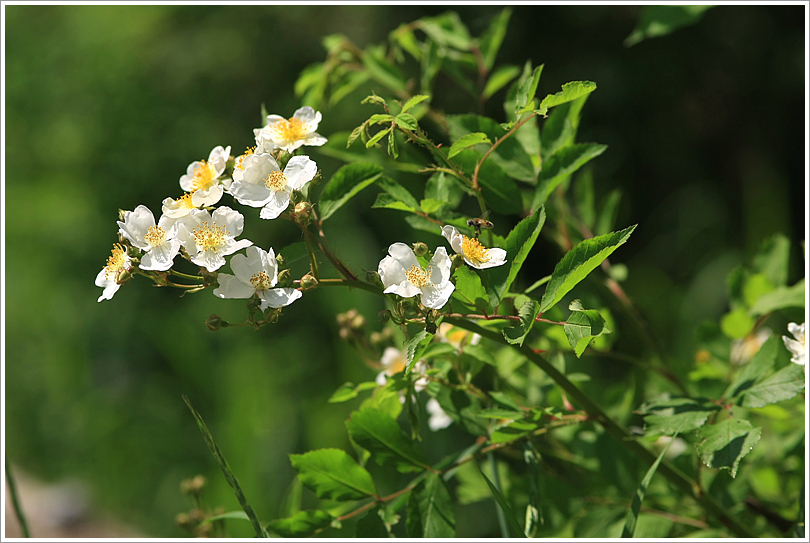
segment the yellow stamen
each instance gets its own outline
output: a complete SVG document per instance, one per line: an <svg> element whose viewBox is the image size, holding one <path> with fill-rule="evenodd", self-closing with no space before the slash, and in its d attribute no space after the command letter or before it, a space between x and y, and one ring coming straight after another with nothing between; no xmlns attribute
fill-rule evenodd
<svg viewBox="0 0 810 543"><path fill-rule="evenodd" d="M431 284L429 278L431 274L431 268L425 269L413 264L405 273L406 277L410 283L419 288L422 288Z"/></svg>
<svg viewBox="0 0 810 543"><path fill-rule="evenodd" d="M295 141L306 138L304 137L310 132L308 123L301 121L298 117L294 117L288 120L283 119L276 122L270 127L271 129L279 139L286 141Z"/></svg>
<svg viewBox="0 0 810 543"><path fill-rule="evenodd" d="M256 146L246 148L245 154L244 154L236 158L234 168L238 169L243 171L244 169L243 161L250 155L254 154Z"/></svg>
<svg viewBox="0 0 810 543"><path fill-rule="evenodd" d="M264 180L265 186L269 189L277 192L283 190L287 185L287 179L283 172L279 170L277 170L270 173Z"/></svg>
<svg viewBox="0 0 810 543"><path fill-rule="evenodd" d="M216 225L216 223L210 223L204 222L192 229L192 233L195 243L201 251L211 250L216 251L225 244L228 233L226 229L222 226Z"/></svg>
<svg viewBox="0 0 810 543"><path fill-rule="evenodd" d="M178 208L192 209L196 208L195 207L192 202L192 193L186 192L182 197L178 198L175 202Z"/></svg>
<svg viewBox="0 0 810 543"><path fill-rule="evenodd" d="M268 273L264 271L262 271L250 277L250 283L258 290L269 290L272 286L272 280Z"/></svg>
<svg viewBox="0 0 810 543"><path fill-rule="evenodd" d="M144 239L150 246L155 247L163 244L166 240L166 231L162 228L158 226L151 226L144 237Z"/></svg>
<svg viewBox="0 0 810 543"><path fill-rule="evenodd" d="M464 256L469 260L475 263L481 264L489 261L491 258L488 253L488 249L479 243L477 239L462 236L462 251Z"/></svg>
<svg viewBox="0 0 810 543"><path fill-rule="evenodd" d="M207 189L214 185L216 177L214 167L203 160L198 167L194 170L194 178L192 182L192 191L203 190Z"/></svg>
<svg viewBox="0 0 810 543"><path fill-rule="evenodd" d="M105 267L106 271L105 275L108 280L112 276L116 276L122 270L128 268L128 261L125 248L120 244L115 244L112 249L112 253L110 257L108 257L106 266Z"/></svg>

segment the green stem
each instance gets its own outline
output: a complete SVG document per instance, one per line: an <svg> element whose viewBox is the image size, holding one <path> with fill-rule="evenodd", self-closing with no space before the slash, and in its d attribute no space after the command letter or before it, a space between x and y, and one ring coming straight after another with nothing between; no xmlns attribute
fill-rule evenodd
<svg viewBox="0 0 810 543"><path fill-rule="evenodd" d="M335 287L341 287L358 288L384 297L385 296L380 288L376 286L359 280L339 279L321 279L318 283L318 287L330 286ZM293 282L297 284L297 281Z"/></svg>
<svg viewBox="0 0 810 543"><path fill-rule="evenodd" d="M541 369L575 400L580 404L585 411L599 422L607 432L633 453L646 465L652 465L657 457L633 438L629 431L615 421L592 399L577 387L563 374L541 356L525 345L510 345ZM714 515L730 530L738 536L753 538L757 535L746 525L734 518L725 507L709 494L702 492L696 482L666 460L663 460L659 466L658 471L683 492L693 498L708 512ZM508 345L500 334L492 330L488 330L466 320L446 317L444 321L492 340L500 344Z"/></svg>
<svg viewBox="0 0 810 543"><path fill-rule="evenodd" d="M496 489L502 494L500 478L497 468L493 453L490 450L487 454L487 458L492 474L492 482ZM502 538L509 538L510 534L509 529L505 515L499 504L495 501L498 522Z"/></svg>
<svg viewBox="0 0 810 543"><path fill-rule="evenodd" d="M8 457L5 458L5 468L6 478L15 514L21 529L24 538L31 538L26 518L19 501L17 490L14 478L11 472L10 466L8 461Z"/></svg>
<svg viewBox="0 0 810 543"><path fill-rule="evenodd" d="M180 272L177 271L173 269L168 269L169 273L176 276L192 280L199 280L197 281L203 280L203 277L199 276L191 275Z"/></svg>
<svg viewBox="0 0 810 543"><path fill-rule="evenodd" d="M313 242L312 235L309 231L307 227L302 225L302 229L305 235L305 239L308 255L309 253L310 265L310 270L313 276L316 280L320 280L319 268L317 260L313 246Z"/></svg>

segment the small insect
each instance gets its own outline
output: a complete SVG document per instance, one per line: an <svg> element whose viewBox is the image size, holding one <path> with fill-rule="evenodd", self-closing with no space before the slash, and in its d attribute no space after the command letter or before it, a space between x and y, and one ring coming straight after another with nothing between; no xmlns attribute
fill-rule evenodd
<svg viewBox="0 0 810 543"><path fill-rule="evenodd" d="M479 218L472 218L467 221L467 225L475 229L475 236L476 240L480 235L481 229L484 228L491 228L494 226L492 222L485 219L489 214L489 209Z"/></svg>

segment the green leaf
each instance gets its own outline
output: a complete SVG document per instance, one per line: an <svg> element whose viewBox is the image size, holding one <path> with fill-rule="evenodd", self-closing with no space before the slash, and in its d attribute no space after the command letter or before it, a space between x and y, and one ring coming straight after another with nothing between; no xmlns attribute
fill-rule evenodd
<svg viewBox="0 0 810 543"><path fill-rule="evenodd" d="M541 312L545 312L556 304L575 286L606 259L620 246L625 243L637 225L633 225L619 232L614 232L582 241L569 251L557 265L554 271L541 301Z"/></svg>
<svg viewBox="0 0 810 543"><path fill-rule="evenodd" d="M292 466L298 472L298 476L303 484L314 491L319 498L341 501L346 500L357 500L376 495L376 487L370 474L344 451L339 449L320 449L301 454L289 454Z"/></svg>
<svg viewBox="0 0 810 543"><path fill-rule="evenodd" d="M536 212L520 221L508 235L504 247L507 252L507 264L489 269L488 282L488 293L492 307L497 306L504 294L509 290L535 242L543 226L545 219L545 208L541 206Z"/></svg>
<svg viewBox="0 0 810 543"><path fill-rule="evenodd" d="M781 338L775 335L771 335L761 346L757 352L748 362L741 367L732 382L722 396L731 399L737 399L757 382L770 373L775 363L777 354L782 345Z"/></svg>
<svg viewBox="0 0 810 543"><path fill-rule="evenodd" d="M483 312L487 314L491 313L491 309L486 291L478 274L464 264L453 273L456 278L455 289L452 295L455 298L460 300L471 307Z"/></svg>
<svg viewBox="0 0 810 543"><path fill-rule="evenodd" d="M560 149L543 164L543 168L538 175L536 192L532 204L533 208L545 202L554 189L568 177L592 159L600 155L607 149L606 145L594 143L571 144Z"/></svg>
<svg viewBox="0 0 810 543"><path fill-rule="evenodd" d="M783 286L787 284L790 247L790 243L787 237L782 234L775 234L764 241L758 249L756 254L752 262L752 267L755 272L764 274L774 286Z"/></svg>
<svg viewBox="0 0 810 543"><path fill-rule="evenodd" d="M379 131L366 142L366 148L370 148L375 145L383 138L387 135L392 133L392 129L390 128L383 129Z"/></svg>
<svg viewBox="0 0 810 543"><path fill-rule="evenodd" d="M635 530L640 508L646 494L646 491L660 463L669 449L674 440L669 441L648 470L636 491L632 501L631 506L626 515L624 527L622 533L622 538L629 537L633 537Z"/></svg>
<svg viewBox="0 0 810 543"><path fill-rule="evenodd" d="M594 230L594 234L599 235L605 234L614 229L617 219L619 206L623 192L619 189L613 189L603 198L599 207L600 210L597 218Z"/></svg>
<svg viewBox="0 0 810 543"><path fill-rule="evenodd" d="M408 538L450 538L455 537L455 519L453 503L449 489L440 475L436 473L431 473L412 490L408 499L407 508L408 513L406 526Z"/></svg>
<svg viewBox="0 0 810 543"><path fill-rule="evenodd" d="M768 293L760 296L748 313L751 316L755 316L764 315L782 309L793 307L805 307L805 280L801 279L796 284L791 287L780 286Z"/></svg>
<svg viewBox="0 0 810 543"><path fill-rule="evenodd" d="M389 134L388 141L388 152L389 156L392 156L395 160L399 155L398 150L396 142L396 132L392 129Z"/></svg>
<svg viewBox="0 0 810 543"><path fill-rule="evenodd" d="M544 65L537 66L529 76L528 72L531 68L531 64L527 61L520 79L515 99L514 115L519 119L521 114L534 108L534 99L539 81Z"/></svg>
<svg viewBox="0 0 810 543"><path fill-rule="evenodd" d="M251 522L257 537L261 538L267 537L252 507L248 504L238 481L233 473L201 416L192 405L187 396L183 395L182 398L190 410L197 424L210 451L215 458L226 480L233 490L237 499L246 515Z"/></svg>
<svg viewBox="0 0 810 543"><path fill-rule="evenodd" d="M512 530L513 534L519 534L513 537L526 537L508 503L501 493L491 482L483 472L479 466L478 468L481 475L484 479L491 491L493 496L497 503L501 508Z"/></svg>
<svg viewBox="0 0 810 543"><path fill-rule="evenodd" d="M487 100L493 96L497 92L511 82L516 77L520 74L520 68L513 65L502 65L495 69L490 75L482 93L482 97Z"/></svg>
<svg viewBox="0 0 810 543"><path fill-rule="evenodd" d="M374 164L361 162L345 165L336 172L324 188L320 196L320 217L322 221L329 217L350 199L364 188L378 180L383 172L383 168Z"/></svg>
<svg viewBox="0 0 810 543"><path fill-rule="evenodd" d="M760 439L761 429L753 427L749 421L735 418L725 420L719 423L702 427L697 431L698 443L696 447L702 461L709 467L717 469L729 469L731 476L735 478L740 460L746 455Z"/></svg>
<svg viewBox="0 0 810 543"><path fill-rule="evenodd" d="M363 64L374 80L395 91L407 92L407 88L406 81L402 74L396 66L384 58L383 48L372 46L365 51L361 58Z"/></svg>
<svg viewBox="0 0 810 543"><path fill-rule="evenodd" d="M644 417L645 435L673 435L699 428L704 425L709 416L721 408L707 399L697 399L682 397L660 399L642 406L639 410Z"/></svg>
<svg viewBox="0 0 810 543"><path fill-rule="evenodd" d="M370 73L363 71L361 72L349 72L342 76L339 81L331 88L328 102L330 106L334 106L348 95L370 79Z"/></svg>
<svg viewBox="0 0 810 543"><path fill-rule="evenodd" d="M502 141L492 152L488 160L495 162L505 174L514 179L533 183L535 179L535 173L533 164L523 147L516 139L510 137ZM472 134L484 134L490 142L494 142L506 135L506 131L493 119L477 115L469 114L465 115L451 115L446 117L449 126L451 138L458 141ZM483 170L479 176L479 181L485 177ZM460 148L454 152L451 146L452 155L458 154ZM485 162L481 169L488 163Z"/></svg>
<svg viewBox="0 0 810 543"><path fill-rule="evenodd" d="M376 409L368 408L352 413L346 424L349 433L358 445L372 452L375 460L379 465L391 465L401 472L418 471L428 469L422 453L410 439L404 436L396 420Z"/></svg>
<svg viewBox="0 0 810 543"><path fill-rule="evenodd" d="M476 413L476 416L484 418L500 420L498 419L519 420L524 418L524 413L519 411L515 411L499 408L487 408Z"/></svg>
<svg viewBox="0 0 810 543"><path fill-rule="evenodd" d="M508 343L522 346L523 342L535 323L535 319L539 312L539 305L536 300L531 300L524 303L519 309L520 325L504 328L502 332L504 337Z"/></svg>
<svg viewBox="0 0 810 543"><path fill-rule="evenodd" d="M392 209L410 212L415 212L417 208L411 207L400 201L390 194L384 193L380 193L371 208L379 208ZM430 229L435 231L435 227Z"/></svg>
<svg viewBox="0 0 810 543"><path fill-rule="evenodd" d="M748 408L756 408L786 400L795 396L805 388L805 368L801 365L791 363L746 390L739 405Z"/></svg>
<svg viewBox="0 0 810 543"><path fill-rule="evenodd" d="M395 117L389 114L374 114L367 120L371 124L388 124L393 121Z"/></svg>
<svg viewBox="0 0 810 543"><path fill-rule="evenodd" d="M390 195L397 201L401 202L406 205L409 209L419 209L419 203L407 189L392 179L386 178L382 178L380 184L383 190Z"/></svg>
<svg viewBox="0 0 810 543"><path fill-rule="evenodd" d="M429 333L425 330L421 330L408 341L406 348L407 365L405 371L406 376L411 372L414 362L420 360L433 338L434 334Z"/></svg>
<svg viewBox="0 0 810 543"><path fill-rule="evenodd" d="M461 150L469 148L481 143L491 143L487 135L481 132L474 132L476 133L467 134L455 141L448 152L448 158L451 158L460 152Z"/></svg>
<svg viewBox="0 0 810 543"><path fill-rule="evenodd" d="M395 119L396 124L401 127L410 130L415 130L419 129L417 120L412 114L403 112L397 115Z"/></svg>
<svg viewBox="0 0 810 543"><path fill-rule="evenodd" d="M564 330L570 344L578 358L582 355L585 349L590 343L595 338L611 332L605 321L597 310L585 310L578 299L570 304L569 308L572 312L564 326Z"/></svg>
<svg viewBox="0 0 810 543"><path fill-rule="evenodd" d="M426 199L434 199L438 201L447 202L452 209L456 208L461 202L466 194L466 187L456 178L443 172L441 172L430 177L427 182L424 195Z"/></svg>
<svg viewBox="0 0 810 543"><path fill-rule="evenodd" d="M271 521L267 524L267 528L283 537L303 537L311 535L317 531L327 527L331 524L333 517L325 511L319 510L307 510L301 511L290 517Z"/></svg>
<svg viewBox="0 0 810 543"><path fill-rule="evenodd" d="M644 7L640 20L636 27L624 41L624 47L630 47L647 38L657 37L666 35L681 27L696 23L702 18L704 12L714 6L708 5L652 5Z"/></svg>
<svg viewBox="0 0 810 543"><path fill-rule="evenodd" d="M355 534L355 538L370 538L377 539L390 537L388 530L380 514L382 510L381 506L377 506L372 509L362 518L357 522Z"/></svg>
<svg viewBox="0 0 810 543"><path fill-rule="evenodd" d="M773 284L764 273L757 273L748 276L743 287L743 297L747 306L753 306L760 297L774 290L775 288Z"/></svg>
<svg viewBox="0 0 810 543"><path fill-rule="evenodd" d="M455 12L447 12L437 16L422 18L417 21L418 27L434 41L439 44L456 49L464 51L468 50L472 44L472 40L466 27Z"/></svg>
<svg viewBox="0 0 810 543"><path fill-rule="evenodd" d="M554 95L547 95L542 101L537 111L539 115L545 115L550 108L569 102L573 101L586 95L596 90L596 84L589 81L574 81L562 85L562 90Z"/></svg>
<svg viewBox="0 0 810 543"><path fill-rule="evenodd" d="M495 62L496 57L507 31L508 23L512 13L512 8L505 8L495 17L487 30L479 39L479 48L483 57L484 65L487 70L491 70Z"/></svg>
<svg viewBox="0 0 810 543"><path fill-rule="evenodd" d="M420 103L425 100L429 99L431 97L428 95L419 94L413 96L406 101L402 108L401 113L405 113L411 109L414 106Z"/></svg>
<svg viewBox="0 0 810 543"><path fill-rule="evenodd" d="M448 204L448 202L434 199L430 198L426 198L419 202L419 207L421 211L428 214L433 213L437 211Z"/></svg>
<svg viewBox="0 0 810 543"><path fill-rule="evenodd" d="M752 329L755 323L754 319L748 315L747 311L744 307L740 307L722 316L720 323L722 332L728 337L732 339L737 339L742 338L747 335Z"/></svg>
<svg viewBox="0 0 810 543"><path fill-rule="evenodd" d="M560 149L575 143L575 138L579 124L581 110L590 95L585 95L571 102L566 103L554 108L544 123L541 138L541 145L543 160L546 161Z"/></svg>
<svg viewBox="0 0 810 543"><path fill-rule="evenodd" d="M202 525L221 520L244 520L249 521L249 519L244 511L232 511L212 516L207 518L201 522L201 526Z"/></svg>

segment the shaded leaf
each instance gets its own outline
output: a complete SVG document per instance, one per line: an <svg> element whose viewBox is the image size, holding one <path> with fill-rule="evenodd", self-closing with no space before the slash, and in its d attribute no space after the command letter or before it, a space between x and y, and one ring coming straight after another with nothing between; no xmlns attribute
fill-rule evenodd
<svg viewBox="0 0 810 543"><path fill-rule="evenodd" d="M352 413L346 424L350 435L358 445L372 452L375 460L379 465L391 465L401 472L417 471L428 469L422 453L410 439L404 436L398 423L392 418L381 411L371 408L367 408Z"/></svg>
<svg viewBox="0 0 810 543"><path fill-rule="evenodd" d="M355 538L389 538L390 534L380 514L381 510L381 506L377 506L372 509L362 518L357 522L355 534Z"/></svg>
<svg viewBox="0 0 810 543"><path fill-rule="evenodd" d="M455 536L455 519L453 503L449 489L440 475L432 472L410 492L407 507L408 514L406 526L408 537L429 538L449 538Z"/></svg>
<svg viewBox="0 0 810 543"><path fill-rule="evenodd" d="M749 311L749 315L754 316L763 315L778 310L793 307L805 307L805 280L801 278L793 287L780 286L768 293L760 296Z"/></svg>
<svg viewBox="0 0 810 543"><path fill-rule="evenodd" d="M520 118L521 114L534 109L534 99L539 81L544 65L537 66L530 74L528 73L531 68L531 63L527 61L520 79L518 82L517 92L515 97L514 108L515 117Z"/></svg>
<svg viewBox="0 0 810 543"><path fill-rule="evenodd" d="M374 164L361 162L345 165L336 172L324 188L320 196L320 217L322 221L328 218L351 198L363 189L378 180L383 172L383 168Z"/></svg>
<svg viewBox="0 0 810 543"><path fill-rule="evenodd" d="M537 178L537 187L534 197L532 206L535 207L546 202L547 198L560 183L577 170L592 159L600 155L607 149L606 145L594 143L582 143L569 145L560 149L545 162Z"/></svg>
<svg viewBox="0 0 810 543"><path fill-rule="evenodd" d="M495 17L487 30L479 39L479 47L484 61L484 65L487 70L491 70L495 62L496 57L507 31L508 23L512 13L512 8L504 8Z"/></svg>
<svg viewBox="0 0 810 543"><path fill-rule="evenodd" d="M327 527L331 524L333 517L325 511L317 510L307 510L301 511L290 517L271 521L267 524L267 528L283 537L305 537L313 534L318 530Z"/></svg>
<svg viewBox="0 0 810 543"><path fill-rule="evenodd" d="M290 454L290 460L294 469L298 472L298 476L303 484L314 491L319 498L335 500L359 500L376 494L376 487L370 474L344 451L339 449L320 449L301 454Z"/></svg>
<svg viewBox="0 0 810 543"><path fill-rule="evenodd" d="M644 7L640 20L636 27L624 41L624 47L630 47L647 38L664 36L679 28L695 23L701 19L705 11L714 6L708 5L653 5Z"/></svg>
<svg viewBox="0 0 810 543"><path fill-rule="evenodd" d="M490 489L495 500L503 512L514 534L517 534L521 537L526 537L508 503L501 493L491 482L479 467L478 468L480 473Z"/></svg>
<svg viewBox="0 0 810 543"><path fill-rule="evenodd" d="M555 94L546 96L542 101L537 111L539 115L545 115L550 108L569 102L576 100L596 90L596 84L589 81L574 81L562 85L562 90Z"/></svg>
<svg viewBox="0 0 810 543"><path fill-rule="evenodd" d="M419 94L413 96L406 101L402 108L401 113L405 113L411 109L414 106L420 103L425 100L429 99L431 97L428 95Z"/></svg>
<svg viewBox="0 0 810 543"><path fill-rule="evenodd" d="M482 284L480 276L466 265L462 265L453 273L456 279L455 288L452 296L473 308L475 308L487 314L491 313L491 309L486 290Z"/></svg>
<svg viewBox="0 0 810 543"><path fill-rule="evenodd" d="M760 439L761 428L754 428L748 420L734 419L727 419L719 423L702 427L697 432L697 436L701 440L696 447L701 459L707 466L717 469L729 469L732 478L736 476L737 469L740 461Z"/></svg>
<svg viewBox="0 0 810 543"><path fill-rule="evenodd" d="M575 286L620 246L625 243L637 226L633 225L619 232L614 232L582 241L569 251L557 265L554 271L541 301L541 312L545 312L552 307Z"/></svg>
<svg viewBox="0 0 810 543"><path fill-rule="evenodd" d="M492 152L488 160L492 160L509 177L520 180L533 183L535 179L534 167L530 158L520 143L511 137L502 141ZM471 133L476 134L480 133L485 135L490 142L495 142L506 135L506 131L493 119L478 115L467 114L447 116L451 137L455 140L460 140ZM484 177L480 174L479 181Z"/></svg>
<svg viewBox="0 0 810 543"><path fill-rule="evenodd" d="M520 68L513 65L502 65L495 69L489 77L481 96L485 99L489 99L497 92L511 82L516 77L520 74Z"/></svg>
<svg viewBox="0 0 810 543"><path fill-rule="evenodd" d="M406 365L405 375L407 375L411 372L414 362L420 360L431 341L434 335L425 330L421 330L408 341L406 348L407 366Z"/></svg>
<svg viewBox="0 0 810 543"><path fill-rule="evenodd" d="M805 367L792 362L745 391L740 405L747 408L762 407L766 405L789 399L795 396L805 388Z"/></svg>
<svg viewBox="0 0 810 543"><path fill-rule="evenodd" d="M578 299L570 304L569 308L572 312L564 326L564 330L570 344L579 359L586 348L594 338L598 337L611 332L611 330L597 310L585 310Z"/></svg>
<svg viewBox="0 0 810 543"><path fill-rule="evenodd" d="M770 373L775 363L777 354L782 344L781 338L776 335L771 335L761 346L751 359L739 369L734 379L722 396L726 398L739 400L740 396L757 382Z"/></svg>
<svg viewBox="0 0 810 543"><path fill-rule="evenodd" d="M504 337L508 343L513 344L522 345L525 338L533 327L536 318L539 312L539 305L537 301L533 300L529 300L522 305L519 310L520 325L504 328L502 332Z"/></svg>
<svg viewBox="0 0 810 543"><path fill-rule="evenodd" d="M721 408L707 399L697 399L682 397L674 397L657 400L641 407L639 411L644 415L645 435L671 435L696 429L704 425L709 416Z"/></svg>
<svg viewBox="0 0 810 543"><path fill-rule="evenodd" d="M536 212L520 221L508 235L504 247L507 252L506 264L489 270L487 287L491 306L495 307L512 285L529 253L533 247L542 228L546 217L545 208L541 206Z"/></svg>
<svg viewBox="0 0 810 543"><path fill-rule="evenodd" d="M589 95L584 95L576 100L566 103L554 108L544 123L541 136L541 145L543 160L546 161L560 149L575 143L575 138L579 124L581 111Z"/></svg>
<svg viewBox="0 0 810 543"><path fill-rule="evenodd" d="M630 508L627 513L624 526L621 537L633 537L635 530L640 508L646 494L646 490L650 483L660 463L669 449L674 440L670 440L650 467L641 482L634 495Z"/></svg>

